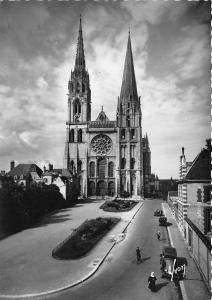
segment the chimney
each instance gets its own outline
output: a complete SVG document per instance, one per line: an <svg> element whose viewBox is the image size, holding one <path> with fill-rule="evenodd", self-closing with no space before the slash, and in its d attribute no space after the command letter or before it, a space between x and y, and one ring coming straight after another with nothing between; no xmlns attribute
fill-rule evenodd
<svg viewBox="0 0 212 300"><path fill-rule="evenodd" d="M49 162L48 168L49 166L49 171L52 171L53 169L53 164L50 164Z"/></svg>
<svg viewBox="0 0 212 300"><path fill-rule="evenodd" d="M10 164L10 171L12 171L13 170L15 166L15 162L13 161L11 161Z"/></svg>
<svg viewBox="0 0 212 300"><path fill-rule="evenodd" d="M46 172L46 168L45 164L43 168L44 172Z"/></svg>
<svg viewBox="0 0 212 300"><path fill-rule="evenodd" d="M184 155L184 147L182 147L182 155Z"/></svg>

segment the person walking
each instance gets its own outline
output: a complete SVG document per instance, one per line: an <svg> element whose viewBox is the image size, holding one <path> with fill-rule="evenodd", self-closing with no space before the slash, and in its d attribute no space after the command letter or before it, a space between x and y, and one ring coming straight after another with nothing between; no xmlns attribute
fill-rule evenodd
<svg viewBox="0 0 212 300"><path fill-rule="evenodd" d="M136 248L136 249L137 263L141 262L141 251L139 247Z"/></svg>
<svg viewBox="0 0 212 300"><path fill-rule="evenodd" d="M160 241L161 234L159 230L157 233L157 239Z"/></svg>
<svg viewBox="0 0 212 300"><path fill-rule="evenodd" d="M156 289L156 281L157 279L155 275L154 276L154 272L151 272L151 273L148 279L148 283L149 283L148 287L151 291L155 291Z"/></svg>

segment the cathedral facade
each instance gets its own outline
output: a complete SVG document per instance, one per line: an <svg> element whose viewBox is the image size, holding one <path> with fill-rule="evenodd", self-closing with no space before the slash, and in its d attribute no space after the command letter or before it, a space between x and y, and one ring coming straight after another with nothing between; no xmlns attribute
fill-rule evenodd
<svg viewBox="0 0 212 300"><path fill-rule="evenodd" d="M81 19L80 20L77 47L74 70L71 72L70 79L68 83L68 119L66 123L67 127L67 136L65 144L64 167L74 174L78 176L79 180L81 195L88 196L119 196L125 192L134 198L139 198L143 197L143 153L142 130L142 116L140 102L140 97L138 97L131 44L131 38L129 33L120 95L117 101L116 120L109 120L102 108L96 120L91 121L91 95L89 74L86 69L82 30Z"/></svg>

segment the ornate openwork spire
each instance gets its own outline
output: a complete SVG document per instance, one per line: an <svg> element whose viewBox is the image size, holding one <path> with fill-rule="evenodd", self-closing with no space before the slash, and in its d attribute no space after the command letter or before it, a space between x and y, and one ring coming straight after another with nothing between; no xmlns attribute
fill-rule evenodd
<svg viewBox="0 0 212 300"><path fill-rule="evenodd" d="M128 100L128 99L132 99L132 101L138 101L137 87L136 82L134 68L133 58L131 44L130 30L129 29L128 41L126 54L125 61L121 90L120 97L121 102Z"/></svg>
<svg viewBox="0 0 212 300"><path fill-rule="evenodd" d="M81 20L81 16L80 14L80 19L79 30L77 46L77 50L75 62L75 69L80 69L85 70L85 62L84 49L83 42L82 27Z"/></svg>

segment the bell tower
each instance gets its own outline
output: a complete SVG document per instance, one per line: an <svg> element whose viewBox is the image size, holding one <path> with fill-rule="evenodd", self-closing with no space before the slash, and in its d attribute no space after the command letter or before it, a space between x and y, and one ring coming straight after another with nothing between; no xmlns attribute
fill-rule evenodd
<svg viewBox="0 0 212 300"><path fill-rule="evenodd" d="M81 15L80 17L80 21L77 46L77 51L75 61L75 65L74 69L71 73L70 79L68 83L68 122L72 124L86 123L91 120L91 95L89 77L88 71L86 70L84 50L83 41L82 27L81 20Z"/></svg>
<svg viewBox="0 0 212 300"><path fill-rule="evenodd" d="M117 140L119 141L117 149L117 160L119 158L117 174L117 193L119 194L125 191L132 195L141 197L143 194L143 176L142 137L142 132L141 121L142 117L140 103L140 97L138 97L132 52L130 32L129 33L123 75L120 96L118 99L117 112L117 121L118 133Z"/></svg>
<svg viewBox="0 0 212 300"><path fill-rule="evenodd" d="M64 162L63 164L65 169L67 169L77 176L79 181L80 191L81 195L86 195L87 191L87 155L88 139L87 130L88 124L91 120L91 96L89 74L86 69L83 39L82 26L81 15L78 34L77 49L75 60L75 64L74 69L71 73L70 78L68 84L68 119L66 123L67 127L67 133L65 145Z"/></svg>

